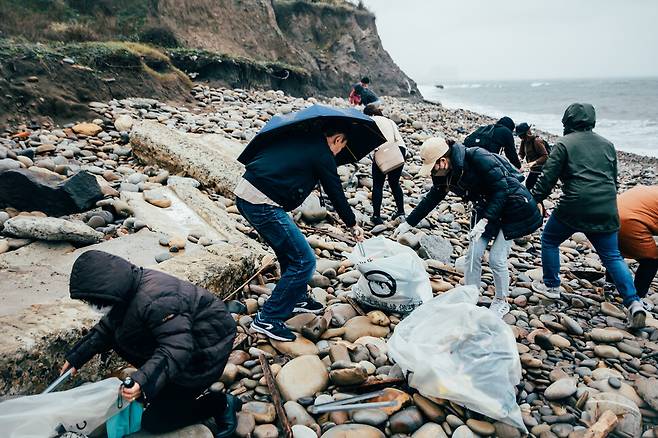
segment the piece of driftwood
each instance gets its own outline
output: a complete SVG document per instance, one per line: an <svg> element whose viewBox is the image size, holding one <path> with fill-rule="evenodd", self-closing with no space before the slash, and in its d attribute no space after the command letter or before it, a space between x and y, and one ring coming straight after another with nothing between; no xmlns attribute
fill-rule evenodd
<svg viewBox="0 0 658 438"><path fill-rule="evenodd" d="M582 438L605 438L613 431L617 424L618 418L612 411L608 410L603 413L599 418L596 423L591 426L585 433Z"/></svg>
<svg viewBox="0 0 658 438"><path fill-rule="evenodd" d="M279 422L285 438L293 438L292 429L284 409L279 391L272 374L267 358L263 354L259 354L259 359L262 369L275 409Z"/></svg>

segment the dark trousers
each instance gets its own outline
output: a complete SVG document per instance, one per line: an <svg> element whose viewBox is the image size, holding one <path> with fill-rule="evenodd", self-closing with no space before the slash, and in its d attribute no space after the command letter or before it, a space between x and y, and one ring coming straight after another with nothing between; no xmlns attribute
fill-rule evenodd
<svg viewBox="0 0 658 438"><path fill-rule="evenodd" d="M307 293L307 284L315 272L316 262L315 254L301 232L292 219L282 208L264 204L252 204L238 197L235 204L240 212L274 251L280 264L282 275L270 297L263 306L260 312L260 316L265 319L284 320L290 316L297 302L302 301Z"/></svg>
<svg viewBox="0 0 658 438"><path fill-rule="evenodd" d="M541 170L537 171L530 171L525 181L525 184L528 190L531 190L534 186L538 180L538 179L541 174Z"/></svg>
<svg viewBox="0 0 658 438"><path fill-rule="evenodd" d="M658 271L658 259L639 259L639 265L636 271L634 282L638 296L643 297L647 295L650 286Z"/></svg>
<svg viewBox="0 0 658 438"><path fill-rule="evenodd" d="M176 430L190 425L197 424L211 418L217 417L223 414L227 404L225 393L210 393L200 396L205 390L184 388L174 385L168 385L153 399L144 411L142 417L142 429L152 433L160 434Z"/></svg>
<svg viewBox="0 0 658 438"><path fill-rule="evenodd" d="M393 170L387 174L382 173L373 160L372 167L372 175L373 183L372 192L373 216L379 217L380 215L383 196L383 190L385 179L387 179L396 204L398 213L404 214L404 196L400 184L400 180L404 166L402 166L397 169Z"/></svg>

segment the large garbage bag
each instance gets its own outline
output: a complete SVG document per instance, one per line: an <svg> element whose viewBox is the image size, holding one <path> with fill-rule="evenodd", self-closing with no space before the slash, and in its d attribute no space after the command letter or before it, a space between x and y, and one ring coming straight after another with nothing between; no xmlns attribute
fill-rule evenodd
<svg viewBox="0 0 658 438"><path fill-rule="evenodd" d="M515 387L520 381L522 374L515 338L509 326L492 312L485 308L477 307L478 291L474 286L460 286L430 300L415 310L397 325L388 343L389 355L402 369L405 373L409 372L409 385L417 389L423 395L450 400L489 417L503 422L525 431L520 409L516 402Z"/></svg>
<svg viewBox="0 0 658 438"><path fill-rule="evenodd" d="M120 411L118 405L119 389L122 382L116 378L109 378L99 382L83 385L70 390L22 397L0 403L0 430L3 438L50 438L69 431L87 435L103 424L106 420ZM128 407L127 403L122 407Z"/></svg>
<svg viewBox="0 0 658 438"><path fill-rule="evenodd" d="M370 306L395 312L408 313L424 302L432 298L431 284L422 259L410 248L383 237L374 237L363 242L361 248L357 246L348 257L355 265L362 275L352 289L352 293L357 301Z"/></svg>

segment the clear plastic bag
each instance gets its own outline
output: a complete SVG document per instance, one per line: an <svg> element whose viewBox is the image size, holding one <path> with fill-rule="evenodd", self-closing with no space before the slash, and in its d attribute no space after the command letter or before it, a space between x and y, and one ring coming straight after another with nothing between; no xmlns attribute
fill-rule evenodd
<svg viewBox="0 0 658 438"><path fill-rule="evenodd" d="M361 248L355 248L347 258L354 263L362 275L352 289L352 293L357 301L370 306L395 312L408 313L433 296L430 281L423 261L412 249L396 242L382 237L375 237L362 242Z"/></svg>
<svg viewBox="0 0 658 438"><path fill-rule="evenodd" d="M65 431L69 431L87 435L103 424L108 419L120 411L117 403L121 381L115 377L98 382L84 385L70 390L22 397L0 403L0 430L3 438L47 438L54 437ZM122 407L128 407L127 402Z"/></svg>
<svg viewBox="0 0 658 438"><path fill-rule="evenodd" d="M515 387L520 381L522 374L515 338L509 326L486 308L477 307L478 291L474 286L460 286L426 302L398 324L388 343L389 355L405 372L410 372L408 384L424 395L453 401L475 411L525 431L520 409L516 402Z"/></svg>

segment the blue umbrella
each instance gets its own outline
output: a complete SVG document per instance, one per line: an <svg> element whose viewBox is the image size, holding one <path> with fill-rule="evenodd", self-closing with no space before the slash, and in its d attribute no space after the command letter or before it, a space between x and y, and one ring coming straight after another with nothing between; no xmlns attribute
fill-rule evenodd
<svg viewBox="0 0 658 438"><path fill-rule="evenodd" d="M238 158L241 163L248 164L259 151L275 139L279 139L283 136L307 135L313 132L320 134L320 126L322 122L329 120L335 120L345 125L347 129L348 145L336 157L337 166L358 161L387 140L383 135L372 118L353 108L340 108L317 104L290 114L274 116L259 132L246 147Z"/></svg>

